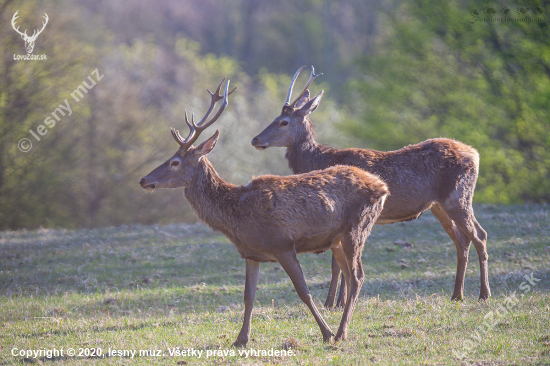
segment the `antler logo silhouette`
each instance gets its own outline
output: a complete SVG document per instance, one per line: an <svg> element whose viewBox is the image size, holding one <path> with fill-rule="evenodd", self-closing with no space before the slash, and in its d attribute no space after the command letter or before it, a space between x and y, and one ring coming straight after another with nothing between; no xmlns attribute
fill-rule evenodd
<svg viewBox="0 0 550 366"><path fill-rule="evenodd" d="M19 27L16 28L16 20L19 16L17 10L12 19L11 23L14 30L19 33L25 42L25 47L28 54L32 53L35 43L37 36L43 31L47 24L49 19L47 14L45 13L43 17L46 19L43 23L42 29L39 30L35 29L31 37L27 35L27 29L23 32L19 31Z"/></svg>

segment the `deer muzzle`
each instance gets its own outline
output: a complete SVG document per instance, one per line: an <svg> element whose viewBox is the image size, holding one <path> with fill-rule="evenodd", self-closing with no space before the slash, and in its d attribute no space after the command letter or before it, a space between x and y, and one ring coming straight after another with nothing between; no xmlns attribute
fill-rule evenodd
<svg viewBox="0 0 550 366"><path fill-rule="evenodd" d="M146 176L139 181L140 185L144 190L148 192L152 192L155 190L157 182L147 182Z"/></svg>
<svg viewBox="0 0 550 366"><path fill-rule="evenodd" d="M251 142L252 146L253 146L258 150L263 150L267 148L267 145L261 143L258 137L254 137Z"/></svg>

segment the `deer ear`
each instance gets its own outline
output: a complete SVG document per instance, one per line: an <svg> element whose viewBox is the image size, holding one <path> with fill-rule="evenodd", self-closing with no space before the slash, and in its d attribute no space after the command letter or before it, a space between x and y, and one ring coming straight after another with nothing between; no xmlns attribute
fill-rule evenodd
<svg viewBox="0 0 550 366"><path fill-rule="evenodd" d="M203 142L195 148L195 153L199 156L203 156L209 153L215 146L217 142L219 135L219 129L216 131L213 136Z"/></svg>
<svg viewBox="0 0 550 366"><path fill-rule="evenodd" d="M315 111L319 104L321 99L324 92L324 90L323 89L314 99L310 100L307 102L302 106L300 108L297 113L302 116L306 116L310 114Z"/></svg>
<svg viewBox="0 0 550 366"><path fill-rule="evenodd" d="M299 109L303 107L304 104L308 102L310 97L310 93L308 88L300 99L298 99L295 105L295 108Z"/></svg>

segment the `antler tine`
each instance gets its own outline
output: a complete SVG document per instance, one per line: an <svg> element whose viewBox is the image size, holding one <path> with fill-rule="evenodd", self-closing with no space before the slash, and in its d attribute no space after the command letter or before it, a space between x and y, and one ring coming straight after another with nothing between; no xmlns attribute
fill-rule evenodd
<svg viewBox="0 0 550 366"><path fill-rule="evenodd" d="M285 101L285 106L289 106L290 104L290 100L294 84L299 75L303 70L306 66L304 65L298 69L292 79L287 96L286 103Z"/></svg>
<svg viewBox="0 0 550 366"><path fill-rule="evenodd" d="M176 134L177 134L179 140L182 140L185 144L185 140L183 140L183 139L179 131L180 130L176 130Z"/></svg>
<svg viewBox="0 0 550 366"><path fill-rule="evenodd" d="M178 130L171 128L172 135L182 148L187 149L194 143L199 136L201 132L217 120L228 105L228 100L227 98L236 88L229 92L228 91L230 81L228 80L226 84L225 91L223 96L219 95L219 94L224 78L218 87L215 94L208 90L212 97L211 105L205 116L198 124L194 124L194 115L193 113L190 122L188 118L187 112L185 109L185 121L191 131L185 140L182 138ZM223 98L223 102L220 108L214 117L207 122L205 122L212 111L216 103Z"/></svg>
<svg viewBox="0 0 550 366"><path fill-rule="evenodd" d="M221 84L216 92L216 97L217 95L216 101L212 106L218 101L223 98L223 102L215 116L207 122L205 122L206 118L203 118L200 123L196 125L197 129L199 133L215 122L221 115L228 104L228 98L227 98L230 93L228 93L229 84L231 83L229 79L226 84L224 93L223 97L219 95L219 91ZM232 92L237 88L235 88L230 92Z"/></svg>
<svg viewBox="0 0 550 366"><path fill-rule="evenodd" d="M13 16L11 22L13 28L17 31L18 31L19 27L16 28L16 21L19 17L18 15L18 11L16 11L16 12Z"/></svg>
<svg viewBox="0 0 550 366"><path fill-rule="evenodd" d="M176 142L178 142L179 145L183 147L184 146L184 142L180 135L178 130L176 130L172 127L170 128L171 132L171 133Z"/></svg>
<svg viewBox="0 0 550 366"><path fill-rule="evenodd" d="M188 118L187 112L185 109L185 121L188 126L190 130L190 132L186 139L184 140L181 135L179 131L173 128L171 128L171 132L174 138L178 143L181 147L186 149L190 147L192 143L192 142L196 140L195 133L196 135L196 126L194 123L194 118L192 114L191 123Z"/></svg>
<svg viewBox="0 0 550 366"><path fill-rule="evenodd" d="M21 35L25 35L26 37L26 31L27 31L26 29L24 33L20 31L19 30L20 26L19 25L16 29L16 19L20 18L19 17L18 12L17 10L16 12L12 18L12 22L11 23L14 30Z"/></svg>
<svg viewBox="0 0 550 366"><path fill-rule="evenodd" d="M197 125L199 127L208 119L218 101L224 98L225 97L219 94L221 89L222 85L226 78L224 77L218 86L215 93L212 93L208 88L207 90L208 92L211 96L211 104L206 114L205 115ZM227 94L228 95L229 95L234 92L237 88L235 87L232 91Z"/></svg>
<svg viewBox="0 0 550 366"><path fill-rule="evenodd" d="M221 89L221 87L226 78L224 77L218 86L216 90L216 94L212 93L208 88L207 90L210 94L212 97L216 96L217 101L218 101L224 98L224 95L220 95L219 93ZM227 93L227 95L229 95L233 93L237 88L238 87L234 87L231 92Z"/></svg>
<svg viewBox="0 0 550 366"><path fill-rule="evenodd" d="M302 92L291 104L285 104L286 105L294 106L299 99L304 95L308 87L313 81L313 80L319 76L323 75L323 73L315 74L314 72L314 68L312 65L312 69L310 77L305 86ZM289 90L289 95L288 99L289 99L290 99L290 92ZM287 99L287 103L288 103L288 101ZM292 84L291 87L292 89Z"/></svg>
<svg viewBox="0 0 550 366"><path fill-rule="evenodd" d="M45 15L43 17L45 18L45 22L43 22L43 25L41 30L35 30L32 37L38 36L45 28L49 20L49 18L47 14L45 12ZM35 34L36 32L36 36Z"/></svg>

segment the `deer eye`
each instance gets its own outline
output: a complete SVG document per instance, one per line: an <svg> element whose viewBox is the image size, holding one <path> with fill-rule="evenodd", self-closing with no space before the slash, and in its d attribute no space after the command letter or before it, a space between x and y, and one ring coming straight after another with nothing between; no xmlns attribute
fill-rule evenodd
<svg viewBox="0 0 550 366"><path fill-rule="evenodd" d="M179 165L179 161L175 160L171 162L170 166L173 167L177 166Z"/></svg>
<svg viewBox="0 0 550 366"><path fill-rule="evenodd" d="M288 120L285 120L281 121L280 125L282 126L286 126L290 123L289 122Z"/></svg>

